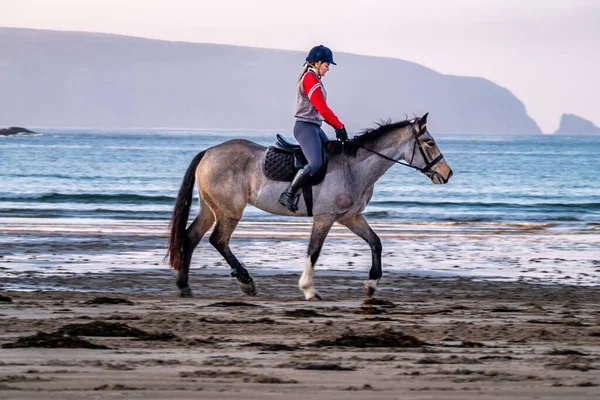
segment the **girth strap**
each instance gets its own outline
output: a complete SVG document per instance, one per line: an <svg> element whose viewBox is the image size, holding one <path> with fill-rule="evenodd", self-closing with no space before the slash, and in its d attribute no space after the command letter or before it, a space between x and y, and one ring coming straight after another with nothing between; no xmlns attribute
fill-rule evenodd
<svg viewBox="0 0 600 400"><path fill-rule="evenodd" d="M312 186L304 186L302 189L304 199L307 209L307 215L309 216L313 216L313 197Z"/></svg>

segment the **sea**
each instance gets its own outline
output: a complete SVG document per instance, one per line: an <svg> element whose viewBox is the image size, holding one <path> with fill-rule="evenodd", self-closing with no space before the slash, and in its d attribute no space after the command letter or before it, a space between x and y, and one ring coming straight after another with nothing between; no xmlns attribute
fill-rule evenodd
<svg viewBox="0 0 600 400"><path fill-rule="evenodd" d="M455 175L447 185L435 185L421 173L399 165L391 168L376 185L372 200L364 212L365 217L392 237L423 234L451 235L458 231L462 238L454 241L448 254L462 254L461 259L477 260L481 253L461 252L461 243L468 247L468 238L480 235L496 241L505 234L504 246L496 249L492 260L482 261L477 270L491 276L515 279L525 276L514 271L514 263L486 270L498 256L511 254L511 239L516 247L533 237L542 238L522 251L542 260L546 258L561 259L555 252L557 248L567 245L568 254L586 254L573 260L563 257L565 264L572 260L581 275L578 279L570 274L565 283L598 284L600 251L598 240L600 229L600 136L504 135L433 134ZM53 263L26 262L28 253L20 247L60 236L61 232L95 232L95 226L113 227L132 235L166 229L179 187L189 163L198 152L232 138L245 138L264 145L274 144L276 133L294 138L290 132L253 132L174 129L72 129L36 128L40 135L0 137L0 264L4 264L4 273L49 268ZM309 226L310 219L271 215L248 205L241 225L275 227L298 223ZM405 253L403 264L396 269L406 271L411 256ZM433 266L415 264L414 270L435 271ZM307 234L298 249L305 246L309 230L299 230ZM455 263L447 268L459 275ZM543 281L544 276L536 270L534 275ZM548 271L553 280L560 279Z"/></svg>

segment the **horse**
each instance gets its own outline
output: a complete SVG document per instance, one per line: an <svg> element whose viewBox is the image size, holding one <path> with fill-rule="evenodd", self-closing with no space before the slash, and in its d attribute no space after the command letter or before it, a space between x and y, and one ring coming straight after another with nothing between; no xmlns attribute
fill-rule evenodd
<svg viewBox="0 0 600 400"><path fill-rule="evenodd" d="M423 173L435 184L446 184L453 173L426 126L428 113L422 117L398 122L383 122L346 142L326 141L325 148L330 155L325 176L321 183L313 186L313 222L305 266L298 284L306 300L322 300L320 293L315 289L313 280L314 268L328 232L336 221L370 244L372 255L372 263L367 280L362 285L367 296L373 296L382 276L381 254L382 250L381 240L369 225L362 213L371 199L375 184L389 168L398 163L411 167ZM246 139L233 139L200 152L192 160L184 176L176 201L170 222L167 257L170 265L176 272L176 283L181 297L192 296L188 276L193 251L209 229L216 224L208 240L224 258L231 268L231 275L237 279L243 292L254 297L257 293L255 283L245 267L232 252L229 245L230 238L241 218L245 207L249 204L269 213L293 217L308 216L308 211L304 201L299 201L298 211L292 212L279 203L279 196L290 183L271 180L264 175L262 167L267 148ZM187 227L195 181L199 190L200 211L191 224Z"/></svg>

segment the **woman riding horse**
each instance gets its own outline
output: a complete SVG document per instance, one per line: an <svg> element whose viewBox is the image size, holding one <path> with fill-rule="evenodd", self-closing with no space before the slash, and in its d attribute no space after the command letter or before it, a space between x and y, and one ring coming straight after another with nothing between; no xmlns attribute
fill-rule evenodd
<svg viewBox="0 0 600 400"><path fill-rule="evenodd" d="M322 45L312 47L306 59L306 66L303 71L298 82L296 120L293 132L309 164L299 170L287 190L281 194L279 202L293 212L298 210L298 191L309 179L312 175L317 173L323 166L324 156L323 143L329 140L321 128L323 120L334 128L338 140L347 141L348 136L344 125L326 104L327 94L321 79L329 70L330 64L337 65L333 60L332 50Z"/></svg>
<svg viewBox="0 0 600 400"><path fill-rule="evenodd" d="M304 270L299 281L299 287L308 301L322 299L313 282L314 269L325 239L335 222L345 226L368 243L372 253L371 269L363 287L368 296L373 296L382 275L382 243L362 214L372 197L375 183L397 162L422 172L436 184L446 184L452 175L452 171L427 128L427 114L410 121L389 122L367 131L349 141L344 126L326 104L321 78L333 63L332 51L321 45L311 50L307 58L308 67L302 73L298 87L298 108L294 133L308 161L308 165L301 169L283 195L286 183L268 178L264 173L264 163L268 148L245 139L233 139L204 150L195 156L186 170L177 198L171 219L168 249L169 263L176 272L176 282L182 296L192 296L189 284L189 270L194 250L209 229L214 225L209 241L223 257L231 268L231 275L237 279L243 292L249 295L257 295L256 286L248 271L232 252L229 239L243 216L245 207L249 204L268 213L287 216L309 216L308 208L298 202L298 191L311 175L318 172L323 163L323 141L327 139L320 127L323 120L336 128L336 137L343 142L330 142L327 147L331 155L323 181L313 187L313 223ZM198 214L188 227L188 219L193 199L195 182L197 184L200 204Z"/></svg>

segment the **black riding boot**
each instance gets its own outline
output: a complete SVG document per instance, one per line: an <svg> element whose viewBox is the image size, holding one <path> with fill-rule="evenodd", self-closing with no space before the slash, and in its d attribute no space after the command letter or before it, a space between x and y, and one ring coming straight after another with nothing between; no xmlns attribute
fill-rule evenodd
<svg viewBox="0 0 600 400"><path fill-rule="evenodd" d="M280 204L286 206L290 211L295 212L298 210L298 206L299 196L298 191L308 180L310 176L310 168L308 164L301 169L297 172L294 178L286 192L282 193L279 200Z"/></svg>

